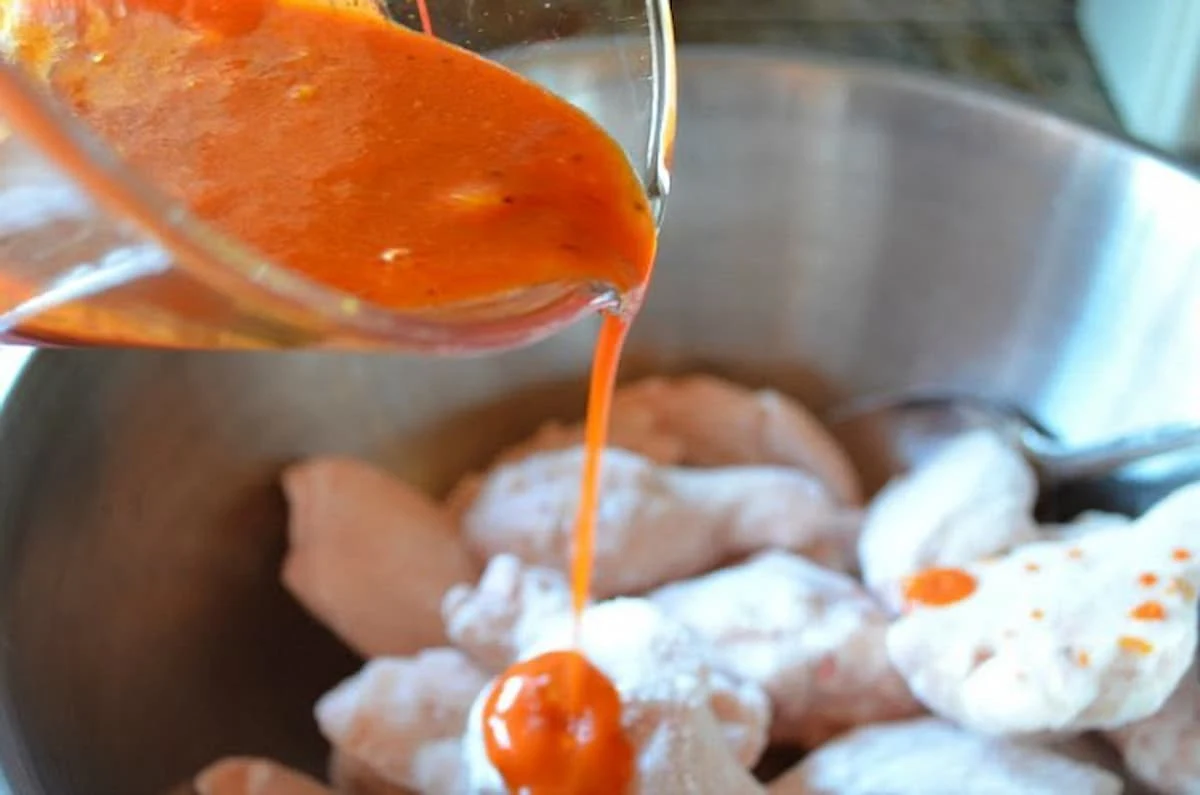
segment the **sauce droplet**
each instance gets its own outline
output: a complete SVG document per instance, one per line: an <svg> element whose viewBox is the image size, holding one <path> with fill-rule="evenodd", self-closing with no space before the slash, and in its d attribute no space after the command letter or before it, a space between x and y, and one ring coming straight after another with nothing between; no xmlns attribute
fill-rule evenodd
<svg viewBox="0 0 1200 795"><path fill-rule="evenodd" d="M1121 636L1118 640L1118 646L1124 651L1142 656L1149 655L1153 650L1153 645L1144 639L1132 636Z"/></svg>
<svg viewBox="0 0 1200 795"><path fill-rule="evenodd" d="M1144 587L1151 588L1155 586L1158 582L1158 577L1155 573L1147 572L1140 575L1138 582Z"/></svg>
<svg viewBox="0 0 1200 795"><path fill-rule="evenodd" d="M1166 611L1164 607L1160 602L1154 601L1146 601L1134 608L1131 612L1131 617L1136 620L1151 621L1161 621L1166 619Z"/></svg>
<svg viewBox="0 0 1200 795"><path fill-rule="evenodd" d="M620 695L604 674L576 651L553 651L514 665L496 682L485 704L483 716L485 745L489 758L511 791L523 795L618 795L627 791L634 774L634 750L622 728Z"/></svg>
<svg viewBox="0 0 1200 795"><path fill-rule="evenodd" d="M905 584L904 595L907 601L932 606L946 606L967 598L976 590L977 584L976 579L969 573L961 569L953 568L932 568L924 571L908 579Z"/></svg>
<svg viewBox="0 0 1200 795"><path fill-rule="evenodd" d="M1191 552L1189 550L1182 548L1177 548L1172 553L1172 558L1176 561L1181 562L1185 562L1190 560L1192 556Z"/></svg>

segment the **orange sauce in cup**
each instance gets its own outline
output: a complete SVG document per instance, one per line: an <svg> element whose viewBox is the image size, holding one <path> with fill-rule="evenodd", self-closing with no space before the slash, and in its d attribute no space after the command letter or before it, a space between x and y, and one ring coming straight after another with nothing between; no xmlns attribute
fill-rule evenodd
<svg viewBox="0 0 1200 795"><path fill-rule="evenodd" d="M517 289L563 282L599 282L626 293L646 281L654 248L655 223L643 189L623 150L586 114L532 82L484 58L376 16L300 0L34 0L15 33L22 61L36 66L56 95L134 167L203 220L248 246L269 261L389 310L420 310L482 300Z"/></svg>

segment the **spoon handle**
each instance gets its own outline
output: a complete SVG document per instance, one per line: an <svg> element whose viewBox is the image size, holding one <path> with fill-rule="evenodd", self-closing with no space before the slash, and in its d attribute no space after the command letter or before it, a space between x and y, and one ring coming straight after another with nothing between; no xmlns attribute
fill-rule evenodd
<svg viewBox="0 0 1200 795"><path fill-rule="evenodd" d="M1045 481L1059 481L1105 475L1133 463L1158 455L1194 448L1200 449L1200 425L1170 425L1121 437L1110 441L1078 449L1064 450L1060 444L1036 432L1024 434L1021 441L1029 458L1037 467Z"/></svg>
<svg viewBox="0 0 1200 795"><path fill-rule="evenodd" d="M856 398L842 403L825 413L824 418L828 424L837 425L857 420L865 416L882 415L894 411L945 411L949 412L974 411L997 426L1004 422L1011 422L1030 428L1036 433L1049 439L1055 435L1035 417L1014 402L950 390L913 390L883 393Z"/></svg>

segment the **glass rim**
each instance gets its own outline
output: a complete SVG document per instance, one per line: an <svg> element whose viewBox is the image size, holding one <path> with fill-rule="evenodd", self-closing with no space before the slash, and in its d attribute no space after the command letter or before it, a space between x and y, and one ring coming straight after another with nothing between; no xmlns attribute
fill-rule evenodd
<svg viewBox="0 0 1200 795"><path fill-rule="evenodd" d="M464 321L436 319L437 311L392 310L316 281L255 253L250 247L197 218L185 205L163 193L12 63L0 59L0 129L19 136L99 206L102 212L130 222L171 256L172 267L208 286L249 302L250 313L277 320L280 315L308 314L320 326L332 329L331 337L406 349L478 352L537 342L592 312L618 305L611 289L599 284L547 285L534 289L560 290L542 305L518 316ZM660 225L670 187L677 107L676 44L669 0L645 0L651 48L652 106L645 164L635 170ZM285 318L284 325L305 325Z"/></svg>

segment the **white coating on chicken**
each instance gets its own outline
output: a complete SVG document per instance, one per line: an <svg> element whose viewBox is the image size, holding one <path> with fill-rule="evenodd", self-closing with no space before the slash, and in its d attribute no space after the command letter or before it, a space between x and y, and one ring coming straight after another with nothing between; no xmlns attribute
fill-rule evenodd
<svg viewBox="0 0 1200 795"><path fill-rule="evenodd" d="M1191 668L1161 710L1151 716L1108 733L1109 740L1118 748L1129 772L1139 781L1162 795L1193 795L1200 792L1200 685L1195 668Z"/></svg>
<svg viewBox="0 0 1200 795"><path fill-rule="evenodd" d="M962 566L1007 551L1038 537L1032 514L1038 482L1026 459L991 430L977 430L955 438L917 468L893 480L873 499L866 512L858 542L859 565L865 584L892 608L899 609L898 590L904 578L925 568Z"/></svg>
<svg viewBox="0 0 1200 795"><path fill-rule="evenodd" d="M428 649L411 658L380 658L369 662L357 673L320 698L314 711L321 731L331 744L384 782L429 795L457 795L464 790L461 741L470 707L490 678L457 649Z"/></svg>
<svg viewBox="0 0 1200 795"><path fill-rule="evenodd" d="M736 467L702 470L659 466L635 453L610 448L604 453L595 545L593 593L597 598L636 594L677 579L703 573L731 558L772 547L839 557L844 546L837 539L852 537L858 516L836 505L818 481L801 471L774 467ZM483 559L508 552L531 564L564 571L568 565L584 453L580 447L538 454L495 469L483 483L478 497L461 519L467 544Z"/></svg>
<svg viewBox="0 0 1200 795"><path fill-rule="evenodd" d="M689 793L693 795L754 795L764 791L747 769L758 759L766 745L769 704L763 691L754 684L734 679L713 668L705 645L683 626L672 621L650 603L641 599L617 599L590 607L583 616L581 647L588 660L607 676L621 696L623 727L636 752L636 775L627 795L657 795L661 793ZM502 781L485 752L482 711L491 687L477 698L463 741L470 793L503 793ZM570 619L548 622L540 636L520 652L523 660L556 650L573 648L574 626Z"/></svg>
<svg viewBox="0 0 1200 795"><path fill-rule="evenodd" d="M442 610L448 638L490 672L499 673L519 658L521 649L533 643L548 622L558 621L571 613L571 597L567 579L558 571L527 565L514 556L503 554L492 558L476 585L458 585L448 591L443 601Z"/></svg>
<svg viewBox="0 0 1200 795"><path fill-rule="evenodd" d="M607 674L617 669L631 690L621 694L635 700L650 686L677 673L685 680L697 679L711 696L711 709L721 721L721 729L736 759L748 767L756 761L766 746L769 718L769 698L759 685L729 674L715 664L715 652L702 638L646 600L623 597L589 606L584 614L584 650L601 649L608 668L593 660ZM572 647L575 627L566 580L559 573L522 563L511 556L499 556L490 563L476 588L458 588L446 596L445 607L447 630L454 645L498 674L514 663L544 651ZM619 656L623 650L632 654L626 661ZM649 666L649 670L638 672L638 666Z"/></svg>
<svg viewBox="0 0 1200 795"><path fill-rule="evenodd" d="M1030 543L999 559L962 568L977 584L972 594L946 605L911 603L887 634L889 656L919 699L935 712L962 725L990 735L1115 728L1150 715L1160 709L1193 660L1197 637L1197 585L1200 581L1200 485L1173 494L1133 524L1103 527L1067 540Z"/></svg>
<svg viewBox="0 0 1200 795"><path fill-rule="evenodd" d="M732 673L761 685L773 701L771 740L810 748L845 730L866 723L914 716L924 712L888 659L885 640L889 619L880 606L853 578L820 567L794 554L770 550L737 565L695 579L666 585L647 596L669 616L692 629L712 646L719 665Z"/></svg>
<svg viewBox="0 0 1200 795"><path fill-rule="evenodd" d="M824 745L770 785L769 795L970 795L1118 795L1123 791L1121 779L1103 768L1080 762L1039 747L972 733L934 716L858 728Z"/></svg>
<svg viewBox="0 0 1200 795"><path fill-rule="evenodd" d="M618 388L613 398L607 446L632 452L661 465L708 467L763 465L799 469L815 477L840 505L850 507L862 504L862 489L858 474L844 451L825 427L798 402L774 390L755 390L709 375L697 374L675 377L649 377ZM535 454L575 447L584 441L583 424L552 421L543 424L531 437L501 453L491 467L517 462ZM474 500L482 480L478 473L464 478L447 501L457 512Z"/></svg>

